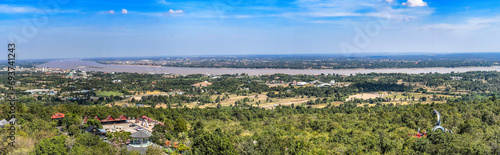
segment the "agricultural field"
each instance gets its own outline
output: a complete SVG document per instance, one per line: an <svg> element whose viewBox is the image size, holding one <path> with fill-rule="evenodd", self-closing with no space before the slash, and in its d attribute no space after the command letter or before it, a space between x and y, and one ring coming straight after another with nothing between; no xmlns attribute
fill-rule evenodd
<svg viewBox="0 0 500 155"><path fill-rule="evenodd" d="M100 91L96 92L96 95L99 97L103 97L118 96L123 96L123 93L122 93L115 91Z"/></svg>

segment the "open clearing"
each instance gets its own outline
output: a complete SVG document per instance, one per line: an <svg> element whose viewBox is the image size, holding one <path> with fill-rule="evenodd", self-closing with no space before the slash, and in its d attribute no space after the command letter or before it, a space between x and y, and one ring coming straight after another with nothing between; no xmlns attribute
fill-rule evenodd
<svg viewBox="0 0 500 155"><path fill-rule="evenodd" d="M365 100L370 99L374 99L378 97L383 97L388 95L387 91L382 93L363 93L349 96L346 100L347 101L348 101L352 100L356 98L357 99L361 99Z"/></svg>
<svg viewBox="0 0 500 155"><path fill-rule="evenodd" d="M97 93L96 91L96 95L100 97L108 97L112 95L115 96L123 96L123 93L122 93L115 91L98 91Z"/></svg>

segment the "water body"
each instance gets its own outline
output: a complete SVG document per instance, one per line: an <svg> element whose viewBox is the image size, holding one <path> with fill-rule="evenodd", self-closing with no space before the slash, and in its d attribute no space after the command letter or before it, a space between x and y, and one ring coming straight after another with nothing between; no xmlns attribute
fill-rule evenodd
<svg viewBox="0 0 500 155"><path fill-rule="evenodd" d="M500 71L500 66L484 67L469 67L447 68L400 68L378 69L257 69L213 68L196 68L174 67L164 67L142 66L114 65L99 64L99 63L91 61L69 60L55 60L57 61L52 61L36 66L39 67L44 67L64 69L67 70L72 69L86 71L111 72L147 73L169 73L181 75L196 74L209 74L214 75L244 73L251 75L263 75L280 73L293 75L302 74L315 75L323 73L326 74L337 74L346 75L364 73L402 73L415 74L432 72L443 73L457 72L478 71Z"/></svg>

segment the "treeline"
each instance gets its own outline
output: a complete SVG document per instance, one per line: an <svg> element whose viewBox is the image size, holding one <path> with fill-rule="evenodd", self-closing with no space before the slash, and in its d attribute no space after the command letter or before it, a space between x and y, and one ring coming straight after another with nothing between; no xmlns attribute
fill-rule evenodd
<svg viewBox="0 0 500 155"><path fill-rule="evenodd" d="M302 97L306 96L309 97L315 96L313 97L332 97L334 101L342 101L350 95L357 93L373 92L386 91L405 92L411 90L411 87L400 84L386 83L380 81L376 83L367 82L354 84L347 87L302 87L294 89L291 87L275 87L266 95L271 98Z"/></svg>
<svg viewBox="0 0 500 155"><path fill-rule="evenodd" d="M168 108L175 104L178 107L182 107L182 103L186 103L197 102L201 105L208 103L215 103L215 100L211 99L211 97L207 95L201 96L197 96L173 95L165 95L159 96L153 95L155 96L142 96L140 100L136 101L135 98L132 98L131 101L133 103L149 105L152 105L153 107L158 104L166 104Z"/></svg>
<svg viewBox="0 0 500 155"><path fill-rule="evenodd" d="M384 56L368 56L362 55L354 57L347 57L339 55L260 55L246 56L216 56L178 57L135 58L93 59L89 61L95 61L106 64L120 64L124 61L135 61L134 65L152 65L174 67L200 67L223 68L259 68L304 69L345 69L364 68L368 69L379 68L414 68L437 67L455 67L478 66L493 66L499 62L500 54L496 53L470 53L466 54L453 54L431 55L406 55ZM153 61L139 61L144 59L148 59Z"/></svg>

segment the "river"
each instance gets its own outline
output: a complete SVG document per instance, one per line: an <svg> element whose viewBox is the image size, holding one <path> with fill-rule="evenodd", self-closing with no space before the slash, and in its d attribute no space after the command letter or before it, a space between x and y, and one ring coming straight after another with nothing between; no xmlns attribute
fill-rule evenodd
<svg viewBox="0 0 500 155"><path fill-rule="evenodd" d="M485 67L467 67L445 68L394 68L372 69L253 69L231 68L196 68L174 67L164 67L142 66L112 65L101 64L92 61L70 60L55 60L36 66L39 67L44 67L64 69L72 69L86 71L115 72L145 73L168 73L181 75L196 74L209 74L214 75L244 73L251 75L263 75L280 73L293 75L302 74L315 75L323 73L326 74L337 74L346 75L364 73L404 73L415 74L432 72L443 73L457 72L478 71L499 71L500 67L499 66Z"/></svg>

